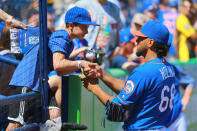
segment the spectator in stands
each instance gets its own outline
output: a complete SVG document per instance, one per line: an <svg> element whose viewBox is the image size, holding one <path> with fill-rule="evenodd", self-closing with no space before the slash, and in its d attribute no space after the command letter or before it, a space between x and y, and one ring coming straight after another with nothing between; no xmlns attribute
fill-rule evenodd
<svg viewBox="0 0 197 131"><path fill-rule="evenodd" d="M130 20L126 20L125 16L122 9L122 5L121 5L119 0L107 0L113 3L119 8L120 12L120 17L123 27L124 27L128 26L126 24L128 23L126 22ZM124 7L123 6L123 8L124 8ZM127 10L127 12L128 12L128 11ZM127 15L126 14L126 16L127 16Z"/></svg>
<svg viewBox="0 0 197 131"><path fill-rule="evenodd" d="M116 57L113 58L110 62L110 68L121 68L130 70L130 71L137 66L138 66L138 64L132 61L128 61L129 54L130 56L132 52L133 54L133 50L135 46L135 38L131 33L126 30L123 29L119 31L120 39L121 46Z"/></svg>
<svg viewBox="0 0 197 131"><path fill-rule="evenodd" d="M66 14L65 19L66 27L62 30L58 30L52 33L50 37L48 45L49 49L47 54L48 61L46 69L47 73L49 73L49 71L56 70L58 75L65 75L78 70L85 67L88 68L88 62L83 60L75 61L68 60L69 57L72 51L74 46L71 41L75 38L83 39L83 38L87 32L89 25L98 25L92 22L90 17L88 11L82 8L75 7L68 10ZM10 85L20 89L21 85L23 90L19 90L24 92L29 91L35 91L40 92L40 86L39 88L40 78L40 71L39 64L40 66L39 53L39 43L38 45L33 46L24 57L17 67L11 80ZM23 126L28 119L29 119L28 115L32 115L34 112L31 114L27 111L29 107L23 104L23 110L16 108L19 110L11 112L10 117L11 115L13 121L8 125L7 130L15 129L17 125L17 127ZM61 83L57 83L52 87L49 81L50 88L55 95L56 100L59 108L61 108L62 89L57 85ZM26 113L21 115L20 110ZM15 103L19 108L20 103ZM18 115L20 115L20 120L17 119ZM48 103L51 104L55 103ZM38 114L38 112L35 113Z"/></svg>
<svg viewBox="0 0 197 131"><path fill-rule="evenodd" d="M148 21L148 17L145 15L141 13L136 13L133 18L131 22L131 29L134 30L140 30L144 24Z"/></svg>
<svg viewBox="0 0 197 131"><path fill-rule="evenodd" d="M32 9L28 11L27 16L27 25L32 26L34 27L39 26L39 12L37 10L33 9Z"/></svg>
<svg viewBox="0 0 197 131"><path fill-rule="evenodd" d="M197 34L191 23L191 21L189 19L190 13L191 15L192 2L188 0L184 0L181 4L181 11L179 15L178 16L176 23L176 28L178 32L178 45L177 49L179 57L179 60L183 62L187 62L190 58L195 57L193 51L194 53L194 48L195 42L197 39Z"/></svg>
<svg viewBox="0 0 197 131"><path fill-rule="evenodd" d="M131 21L134 15L137 13L136 2L135 0L128 0L128 7L127 7L129 18L128 20Z"/></svg>
<svg viewBox="0 0 197 131"><path fill-rule="evenodd" d="M15 67L14 65L10 65L3 62L0 62L0 94L3 95L7 96L11 93L10 92L8 85L10 80L15 69ZM13 55L10 51L10 33L9 31L10 27L9 27L4 24L0 28L1 35L0 36L0 55L4 56L15 59L14 53ZM7 125L3 125L2 122L7 120L9 107L10 106L6 105L4 106L0 106L0 127L5 126ZM0 24L2 24L1 22Z"/></svg>
<svg viewBox="0 0 197 131"><path fill-rule="evenodd" d="M93 21L97 21L95 22L101 25L99 27L91 26L90 27L88 31L88 33L85 37L85 38L88 42L88 45L95 50L101 47L105 48L106 52L105 58L103 66L104 68L108 68L109 66L109 60L113 58L116 55L114 50L119 44L119 31L121 28L121 22L120 18L119 9L116 5L112 3L107 0L90 0L92 1L86 0L80 0L75 3L76 6L84 8L88 10L89 11Z"/></svg>
<svg viewBox="0 0 197 131"><path fill-rule="evenodd" d="M149 21L151 19L156 20L157 18L159 8L158 5L154 4L147 4L149 5L144 5L144 8L142 9L144 14L148 17Z"/></svg>
<svg viewBox="0 0 197 131"><path fill-rule="evenodd" d="M9 65L5 63L1 62L0 63L0 84L1 82L0 87L0 94L7 95L9 95L8 89L8 85L15 68L13 65ZM13 55L10 51L10 27L9 27L5 25L1 31L0 42L0 55L6 56L11 58L15 58L14 53Z"/></svg>
<svg viewBox="0 0 197 131"><path fill-rule="evenodd" d="M54 26L55 17L53 13L49 12L47 12L47 27L48 35L52 34L51 33L55 31Z"/></svg>
<svg viewBox="0 0 197 131"><path fill-rule="evenodd" d="M39 1L37 0L32 0L32 1L27 10L35 9L35 10L39 11Z"/></svg>
<svg viewBox="0 0 197 131"><path fill-rule="evenodd" d="M168 53L168 58L170 57L172 61L175 57L176 52L175 45L176 40L175 42L176 30L176 21L178 14L178 3L179 2L175 1L162 0L159 5L159 11L157 16L157 20L164 24L168 29L170 33L169 41L167 42L171 43L171 45L170 49Z"/></svg>
<svg viewBox="0 0 197 131"><path fill-rule="evenodd" d="M19 28L26 29L26 25L23 23L13 18L14 17L10 15L5 12L1 9L0 10L0 22L2 20L3 21L8 25L12 26L13 27Z"/></svg>
<svg viewBox="0 0 197 131"><path fill-rule="evenodd" d="M166 10L168 7L169 9L168 4L169 0L160 0L158 5L159 5L160 10Z"/></svg>

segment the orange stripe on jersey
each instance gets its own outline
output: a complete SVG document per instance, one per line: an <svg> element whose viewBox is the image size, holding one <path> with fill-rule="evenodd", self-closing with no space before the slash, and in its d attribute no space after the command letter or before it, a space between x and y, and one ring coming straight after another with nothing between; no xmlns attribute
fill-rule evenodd
<svg viewBox="0 0 197 131"><path fill-rule="evenodd" d="M117 96L117 97L120 101L126 105L129 105L124 102Z"/></svg>

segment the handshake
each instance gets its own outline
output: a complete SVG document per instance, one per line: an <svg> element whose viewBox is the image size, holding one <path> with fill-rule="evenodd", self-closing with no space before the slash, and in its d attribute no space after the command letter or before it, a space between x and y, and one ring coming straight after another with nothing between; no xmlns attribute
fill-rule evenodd
<svg viewBox="0 0 197 131"><path fill-rule="evenodd" d="M89 62L88 67L84 68L81 69L83 74L80 74L79 77L81 78L82 84L85 88L87 88L88 91L93 92L94 88L98 87L99 85L98 78L102 78L103 76L103 71L100 66L96 63L90 63Z"/></svg>
<svg viewBox="0 0 197 131"><path fill-rule="evenodd" d="M81 68L82 74L78 76L81 78L82 83L85 88L87 88L88 91L92 92L95 87L98 86L99 86L98 78L102 78L103 74L103 71L99 65L101 65L102 64L105 53L105 49L103 48L98 48L98 50L89 49L85 51L84 60L90 61L88 62L81 61L82 63L86 63L86 65L81 67L84 67L82 68ZM89 63L92 62L94 63Z"/></svg>

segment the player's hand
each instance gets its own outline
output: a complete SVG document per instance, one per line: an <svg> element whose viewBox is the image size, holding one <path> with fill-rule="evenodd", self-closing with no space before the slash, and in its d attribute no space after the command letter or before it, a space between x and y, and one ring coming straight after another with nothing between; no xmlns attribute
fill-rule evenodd
<svg viewBox="0 0 197 131"><path fill-rule="evenodd" d="M93 92L93 89L98 87L99 85L98 79L94 78L89 78L84 76L80 74L79 77L81 78L82 84L88 91Z"/></svg>
<svg viewBox="0 0 197 131"><path fill-rule="evenodd" d="M182 110L182 111L186 111L185 110L189 102L189 98L185 97L183 97L181 101L182 105L183 105Z"/></svg>
<svg viewBox="0 0 197 131"><path fill-rule="evenodd" d="M85 68L89 68L89 64L90 62L89 61L81 60L80 59L81 64L81 68L84 69Z"/></svg>
<svg viewBox="0 0 197 131"><path fill-rule="evenodd" d="M102 78L103 76L103 71L100 66L96 63L90 63L88 64L89 68L84 68L83 72L87 77L92 78Z"/></svg>
<svg viewBox="0 0 197 131"><path fill-rule="evenodd" d="M26 30L27 29L25 24L13 18L11 22L11 26L13 27L20 28Z"/></svg>

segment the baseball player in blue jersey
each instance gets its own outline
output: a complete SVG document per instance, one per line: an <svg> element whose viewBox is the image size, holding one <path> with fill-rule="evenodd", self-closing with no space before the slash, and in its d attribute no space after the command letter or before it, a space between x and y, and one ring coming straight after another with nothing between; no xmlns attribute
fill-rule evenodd
<svg viewBox="0 0 197 131"><path fill-rule="evenodd" d="M98 97L98 98L106 107L106 118L112 121L124 121L123 129L126 131L137 130L166 130L175 120L178 116L178 113L174 113L180 108L174 108L175 76L175 72L173 66L166 61L164 57L167 54L169 46L168 44L169 32L167 28L162 24L153 20L150 20L142 27L140 31L132 31L132 35L133 34L137 36L137 56L143 56L145 60L144 64L134 69L129 76L126 82L122 80L113 77L108 74L97 65L95 64L88 64L92 69L84 69L84 74L88 77L81 76L82 81L84 86L91 92ZM97 78L99 78L115 92L119 95L115 97L107 93L99 86Z"/></svg>

